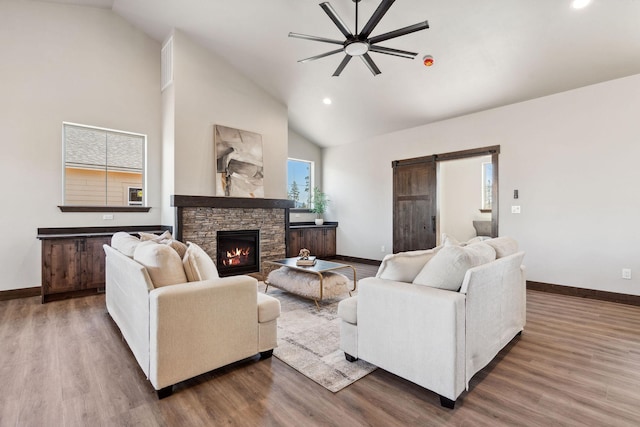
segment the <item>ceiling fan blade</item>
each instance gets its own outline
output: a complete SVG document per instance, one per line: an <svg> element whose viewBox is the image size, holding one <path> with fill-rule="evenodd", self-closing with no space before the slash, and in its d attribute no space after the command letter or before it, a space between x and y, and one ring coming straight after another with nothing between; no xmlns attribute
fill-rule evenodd
<svg viewBox="0 0 640 427"><path fill-rule="evenodd" d="M345 41L342 41L331 39L320 37L302 34L290 32L288 36L294 38L304 39L309 40L322 42L343 45Z"/></svg>
<svg viewBox="0 0 640 427"><path fill-rule="evenodd" d="M340 76L341 73L349 62L351 60L352 56L348 55L345 55L345 57L341 62L336 70L332 76L336 76L334 77Z"/></svg>
<svg viewBox="0 0 640 427"><path fill-rule="evenodd" d="M414 59L417 54L416 52L412 52L395 49L380 46L370 45L369 47L369 51L401 57L410 59Z"/></svg>
<svg viewBox="0 0 640 427"><path fill-rule="evenodd" d="M328 2L324 2L320 4L321 7L327 14L341 32L347 39L353 37L353 35L346 25Z"/></svg>
<svg viewBox="0 0 640 427"><path fill-rule="evenodd" d="M395 1L396 0L383 0L363 28L359 35L364 39L368 38L369 34L373 31L382 18L387 12L388 10Z"/></svg>
<svg viewBox="0 0 640 427"><path fill-rule="evenodd" d="M331 51L321 54L311 57L305 59L299 60L296 62L303 63L304 63L323 58L340 52L343 52L343 49L339 49Z"/></svg>
<svg viewBox="0 0 640 427"><path fill-rule="evenodd" d="M368 53L363 54L365 55L360 56L365 64L370 70L374 76L380 74L381 74L381 72L371 58Z"/></svg>
<svg viewBox="0 0 640 427"><path fill-rule="evenodd" d="M398 37L418 31L430 28L427 20L419 23L396 30L373 37L369 39L370 44L373 44L387 40Z"/></svg>

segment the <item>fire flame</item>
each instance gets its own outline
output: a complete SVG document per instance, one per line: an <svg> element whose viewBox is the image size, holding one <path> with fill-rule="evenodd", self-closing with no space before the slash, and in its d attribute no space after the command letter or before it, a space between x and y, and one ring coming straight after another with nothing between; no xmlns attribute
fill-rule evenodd
<svg viewBox="0 0 640 427"><path fill-rule="evenodd" d="M226 258L223 262L223 265L228 266L240 265L246 261L252 249L248 247L246 248L236 248L230 251L226 251Z"/></svg>

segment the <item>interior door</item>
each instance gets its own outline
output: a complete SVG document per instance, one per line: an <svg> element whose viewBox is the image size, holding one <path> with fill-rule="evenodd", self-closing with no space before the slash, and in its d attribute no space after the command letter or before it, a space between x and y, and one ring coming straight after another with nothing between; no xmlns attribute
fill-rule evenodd
<svg viewBox="0 0 640 427"><path fill-rule="evenodd" d="M423 157L396 161L392 163L393 171L393 253L405 251L434 248L436 244L436 160L435 156Z"/></svg>

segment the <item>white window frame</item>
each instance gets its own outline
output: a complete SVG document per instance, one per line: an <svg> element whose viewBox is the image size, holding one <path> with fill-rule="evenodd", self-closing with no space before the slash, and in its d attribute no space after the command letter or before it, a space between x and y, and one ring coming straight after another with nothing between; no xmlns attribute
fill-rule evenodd
<svg viewBox="0 0 640 427"><path fill-rule="evenodd" d="M314 170L315 166L315 162L310 160L304 159L293 158L289 157L287 160L287 198L289 199L290 188L289 187L289 162L291 161L309 163L309 185L308 205L306 208L300 207L295 207L292 209L297 210L310 211L313 191L314 185L315 185L314 178L315 171ZM305 187L299 187L302 189Z"/></svg>
<svg viewBox="0 0 640 427"><path fill-rule="evenodd" d="M137 204L130 203L119 205L107 205L107 201L102 205L97 206L111 209L134 208L147 207L147 194L148 190L147 173L147 135L143 134L120 130L82 124L71 122L62 122L62 140L63 144L62 155L62 206L59 207L64 211L63 207L76 207L80 209L90 207L82 205L65 205L66 201L66 148L67 144L65 132L66 127L69 126L93 130L102 131L106 133L123 134L142 139L143 148L142 159L142 202ZM108 187L105 181L105 189ZM104 168L106 169L108 161Z"/></svg>

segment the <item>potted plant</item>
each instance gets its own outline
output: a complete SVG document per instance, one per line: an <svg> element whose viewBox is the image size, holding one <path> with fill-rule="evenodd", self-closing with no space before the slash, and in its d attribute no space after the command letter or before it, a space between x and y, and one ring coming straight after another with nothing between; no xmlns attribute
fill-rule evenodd
<svg viewBox="0 0 640 427"><path fill-rule="evenodd" d="M317 215L317 217L315 220L316 225L322 225L324 221L322 216L326 210L326 208L328 201L326 194L317 187L315 187L313 191L313 203L311 211Z"/></svg>

